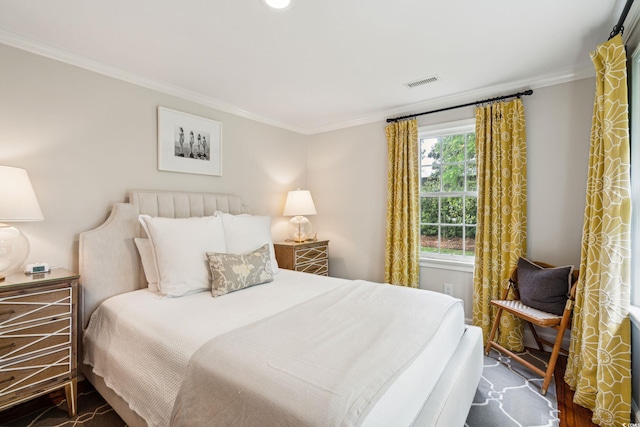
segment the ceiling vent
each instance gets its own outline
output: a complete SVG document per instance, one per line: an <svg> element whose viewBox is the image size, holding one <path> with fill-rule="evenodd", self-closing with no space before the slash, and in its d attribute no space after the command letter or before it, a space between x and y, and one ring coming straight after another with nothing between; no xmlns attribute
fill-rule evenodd
<svg viewBox="0 0 640 427"><path fill-rule="evenodd" d="M439 80L439 78L436 74L432 76L428 77L418 80L406 83L405 84L406 87L412 88L416 87L435 82Z"/></svg>

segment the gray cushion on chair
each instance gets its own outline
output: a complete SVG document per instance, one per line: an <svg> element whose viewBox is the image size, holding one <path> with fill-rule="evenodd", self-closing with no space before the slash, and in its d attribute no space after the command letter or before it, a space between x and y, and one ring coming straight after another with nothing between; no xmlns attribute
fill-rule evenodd
<svg viewBox="0 0 640 427"><path fill-rule="evenodd" d="M533 308L558 315L562 315L570 291L571 285L573 266L569 266L548 268L544 268L524 258L520 258L517 267L517 271L518 289L522 303Z"/></svg>

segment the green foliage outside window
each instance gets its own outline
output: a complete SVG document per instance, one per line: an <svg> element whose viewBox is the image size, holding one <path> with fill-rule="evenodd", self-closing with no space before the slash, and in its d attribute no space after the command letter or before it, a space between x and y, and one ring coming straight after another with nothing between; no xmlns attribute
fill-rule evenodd
<svg viewBox="0 0 640 427"><path fill-rule="evenodd" d="M475 134L470 132L431 138L421 138L421 250L425 252L469 256L474 255L476 225L477 221L477 171L475 155Z"/></svg>

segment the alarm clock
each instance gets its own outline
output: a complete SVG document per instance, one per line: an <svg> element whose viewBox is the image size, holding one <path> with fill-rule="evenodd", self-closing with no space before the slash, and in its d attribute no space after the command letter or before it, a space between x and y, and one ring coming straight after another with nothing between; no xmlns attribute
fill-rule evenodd
<svg viewBox="0 0 640 427"><path fill-rule="evenodd" d="M50 272L50 268L48 263L33 263L35 264L30 264L26 265L25 270L25 274L31 274L46 273Z"/></svg>

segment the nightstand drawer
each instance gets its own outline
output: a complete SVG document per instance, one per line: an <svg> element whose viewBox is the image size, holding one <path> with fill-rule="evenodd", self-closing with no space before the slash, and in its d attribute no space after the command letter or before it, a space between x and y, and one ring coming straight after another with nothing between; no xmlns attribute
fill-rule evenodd
<svg viewBox="0 0 640 427"><path fill-rule="evenodd" d="M323 275L328 276L328 245L322 243L321 245L296 248L295 253L295 271L304 272L319 275Z"/></svg>
<svg viewBox="0 0 640 427"><path fill-rule="evenodd" d="M70 345L72 333L72 317L67 317L62 319L18 327L10 330L0 331L0 364L17 357L24 356L40 351L51 349L63 345Z"/></svg>
<svg viewBox="0 0 640 427"><path fill-rule="evenodd" d="M296 271L320 275L328 276L328 260L322 261L296 265L295 270Z"/></svg>
<svg viewBox="0 0 640 427"><path fill-rule="evenodd" d="M39 355L32 358L28 358L12 362L0 364L0 398L13 394L17 396L22 389L29 388L35 385L58 379L65 376L70 376L72 368L71 357L71 348L67 347L62 349Z"/></svg>
<svg viewBox="0 0 640 427"><path fill-rule="evenodd" d="M58 289L46 290L17 294L12 294L0 298L0 328L4 328L38 320L71 315L72 311L72 289L69 287Z"/></svg>
<svg viewBox="0 0 640 427"><path fill-rule="evenodd" d="M303 242L302 243L290 242L274 243L275 254L279 267L287 269L319 275L329 276L329 240L321 240L321 241Z"/></svg>
<svg viewBox="0 0 640 427"><path fill-rule="evenodd" d="M295 253L295 259L296 265L304 263L310 263L327 260L328 258L328 245L321 245L317 246L296 248Z"/></svg>

